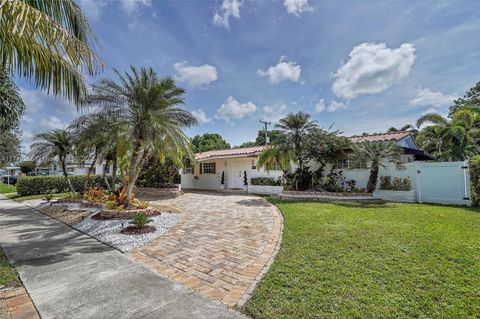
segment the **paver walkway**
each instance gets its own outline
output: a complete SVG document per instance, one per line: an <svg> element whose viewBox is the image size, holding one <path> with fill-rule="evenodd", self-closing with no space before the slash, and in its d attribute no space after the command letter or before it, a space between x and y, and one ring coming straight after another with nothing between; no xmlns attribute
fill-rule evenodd
<svg viewBox="0 0 480 319"><path fill-rule="evenodd" d="M220 303L209 300L193 290L152 271L125 255L61 223L27 207L6 199L0 199L0 241L5 253L18 272L23 283L42 318L209 318L242 318L240 314L229 309Z"/></svg>
<svg viewBox="0 0 480 319"><path fill-rule="evenodd" d="M218 300L229 306L242 305L249 297L256 283L273 260L281 240L282 218L277 208L263 198L249 195L226 194L211 192L190 192L174 199L150 201L152 205L165 205L177 207L182 211L182 222L172 229L166 234L149 243L130 252L131 256L144 263L160 273L197 290L209 298Z"/></svg>

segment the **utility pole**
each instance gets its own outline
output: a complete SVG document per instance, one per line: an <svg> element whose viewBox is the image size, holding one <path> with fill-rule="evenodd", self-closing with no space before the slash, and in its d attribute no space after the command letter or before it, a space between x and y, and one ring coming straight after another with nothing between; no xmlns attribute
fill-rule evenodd
<svg viewBox="0 0 480 319"><path fill-rule="evenodd" d="M264 130L265 134L265 145L268 145L268 125L270 125L273 123L269 122L260 120L259 122L263 124L264 124L265 128Z"/></svg>

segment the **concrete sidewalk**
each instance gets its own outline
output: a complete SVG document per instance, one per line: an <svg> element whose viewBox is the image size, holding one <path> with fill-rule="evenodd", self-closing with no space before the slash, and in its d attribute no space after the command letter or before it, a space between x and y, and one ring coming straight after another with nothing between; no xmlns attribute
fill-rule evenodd
<svg viewBox="0 0 480 319"><path fill-rule="evenodd" d="M196 292L178 283L154 273L125 255L63 224L19 203L1 197L0 202L0 244L10 261L18 271L25 287L30 295L42 318L213 318L244 318L244 316L202 296Z"/></svg>

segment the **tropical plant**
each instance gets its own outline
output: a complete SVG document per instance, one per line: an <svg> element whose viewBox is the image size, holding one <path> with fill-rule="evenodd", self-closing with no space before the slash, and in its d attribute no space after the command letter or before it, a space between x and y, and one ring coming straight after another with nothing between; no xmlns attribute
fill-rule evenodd
<svg viewBox="0 0 480 319"><path fill-rule="evenodd" d="M25 106L16 86L10 79L10 75L6 72L4 68L0 66L0 134L13 129L18 128L21 115L24 114Z"/></svg>
<svg viewBox="0 0 480 319"><path fill-rule="evenodd" d="M277 128L286 136L285 146L287 144L290 149L291 147L293 159L297 162L300 169L303 169L304 165L306 161L304 149L305 138L307 134L318 127L317 122L312 120L311 119L311 115L300 111L295 114L290 114L280 120L275 126Z"/></svg>
<svg viewBox="0 0 480 319"><path fill-rule="evenodd" d="M258 171L262 167L269 168L267 167L275 166L279 167L285 174L290 170L291 166L292 155L290 149L285 145L275 145L274 147L270 147L261 152L258 158L257 165Z"/></svg>
<svg viewBox="0 0 480 319"><path fill-rule="evenodd" d="M120 167L125 178L124 182L127 187L128 199L131 194L142 167L148 157L152 155L157 157L163 163L167 157L180 164L185 155L190 155L190 140L182 130L198 123L195 116L179 107L184 103L184 90L176 86L174 80L168 77L160 79L151 67L138 69L132 66L130 73L126 72L122 74L114 69L118 82L110 79L104 79L92 86L92 90L86 101L87 105L99 106L92 114L110 117L115 125L120 128L121 134L118 139L118 151L121 156L119 160Z"/></svg>
<svg viewBox="0 0 480 319"><path fill-rule="evenodd" d="M449 112L449 116L451 117L459 110L467 108L473 108L480 109L480 82L477 82L475 85L466 92L463 98L459 98L455 100L454 99L454 104L450 107Z"/></svg>
<svg viewBox="0 0 480 319"><path fill-rule="evenodd" d="M21 151L20 143L19 134L17 130L8 130L0 134L0 168L9 163L15 162L19 160L21 154L20 149Z"/></svg>
<svg viewBox="0 0 480 319"><path fill-rule="evenodd" d="M147 201L139 201L137 200L135 204L136 208L141 209L145 209L149 207L149 202Z"/></svg>
<svg viewBox="0 0 480 319"><path fill-rule="evenodd" d="M480 129L476 127L480 117L480 113L475 113L474 111L461 109L454 113L451 120L436 113L426 113L417 120L417 127L421 127L425 124L431 124L422 128L417 136L417 142L419 146L432 153L437 159L449 161L460 160L464 160L470 156L478 153L479 149L479 145L477 141L480 134Z"/></svg>
<svg viewBox="0 0 480 319"><path fill-rule="evenodd" d="M140 212L133 214L132 219L130 223L138 227L138 228L142 228L144 227L151 222L152 222L152 219L149 219L147 214L144 212Z"/></svg>
<svg viewBox="0 0 480 319"><path fill-rule="evenodd" d="M49 193L46 193L44 197L47 202L50 202L53 198L53 194Z"/></svg>
<svg viewBox="0 0 480 319"><path fill-rule="evenodd" d="M268 131L267 134L269 141L268 141L270 145L277 145L282 144L285 139L285 136L282 131L273 129ZM258 130L257 136L255 140L256 141L251 141L242 143L239 147L249 147L261 145L265 145L265 131L263 130Z"/></svg>
<svg viewBox="0 0 480 319"><path fill-rule="evenodd" d="M355 150L356 156L360 159L365 160L371 162L370 174L367 186L367 192L372 192L376 189L379 167L385 167L385 162L390 162L395 163L398 167L402 166L398 164L400 160L402 152L402 148L392 142L386 142L376 141L374 142L364 142L356 145Z"/></svg>
<svg viewBox="0 0 480 319"><path fill-rule="evenodd" d="M60 164L64 177L68 184L71 191L75 194L75 191L68 176L66 166L66 162L69 156L73 154L73 137L69 131L62 129L56 129L44 133L38 134L34 137L30 154L31 158L40 162L47 163L53 160L57 160Z"/></svg>
<svg viewBox="0 0 480 319"><path fill-rule="evenodd" d="M57 95L61 95L74 102L78 105L86 92L82 71L92 76L102 69L102 63L94 50L97 40L94 35L81 8L72 0L0 0L0 19L2 27L0 34L0 64L6 68L8 72L15 72L21 77L35 80L37 87Z"/></svg>

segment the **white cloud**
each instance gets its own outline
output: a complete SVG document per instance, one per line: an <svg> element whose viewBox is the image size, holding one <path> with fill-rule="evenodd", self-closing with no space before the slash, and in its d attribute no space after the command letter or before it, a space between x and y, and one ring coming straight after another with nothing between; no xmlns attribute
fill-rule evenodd
<svg viewBox="0 0 480 319"><path fill-rule="evenodd" d="M189 66L187 61L176 63L175 62L174 67L177 73L174 78L178 81L186 83L192 87L196 87L205 85L217 80L217 71L215 66L210 65L206 64L201 66Z"/></svg>
<svg viewBox="0 0 480 319"><path fill-rule="evenodd" d="M348 107L348 104L342 103L344 102L340 102L333 100L332 100L328 106L327 108L327 112L331 113L341 109L344 109Z"/></svg>
<svg viewBox="0 0 480 319"><path fill-rule="evenodd" d="M59 129L65 128L66 126L63 122L62 120L55 116L48 116L50 117L45 117L40 120L40 125L44 128L48 130Z"/></svg>
<svg viewBox="0 0 480 319"><path fill-rule="evenodd" d="M229 122L236 119L241 119L249 115L253 114L256 110L256 105L251 102L241 103L231 96L230 96L219 108L215 117L219 119L223 119L224 121Z"/></svg>
<svg viewBox="0 0 480 319"><path fill-rule="evenodd" d="M263 77L268 77L271 83L277 83L288 80L295 82L299 80L301 72L301 67L296 62L288 61L286 56L281 56L278 64L274 66L270 66L266 71L259 69L257 72L257 74Z"/></svg>
<svg viewBox="0 0 480 319"><path fill-rule="evenodd" d="M201 123L212 123L213 120L210 118L208 118L206 114L202 109L198 109L191 112L194 117Z"/></svg>
<svg viewBox="0 0 480 319"><path fill-rule="evenodd" d="M435 92L428 88L418 88L415 98L410 101L410 104L417 106L432 106L436 108L444 107L449 106L453 104L453 100L457 99L457 96L454 95L444 94L440 92Z"/></svg>
<svg viewBox="0 0 480 319"><path fill-rule="evenodd" d="M322 112L326 110L324 99L320 99L315 105L315 112L319 112L318 113Z"/></svg>
<svg viewBox="0 0 480 319"><path fill-rule="evenodd" d="M243 0L223 0L221 5L216 7L215 12L213 19L213 23L218 26L222 26L229 29L229 21L230 17L240 19L240 8L243 4Z"/></svg>
<svg viewBox="0 0 480 319"><path fill-rule="evenodd" d="M150 7L153 1L149 0L121 0L120 5L120 7L126 14L130 15L139 10L143 7Z"/></svg>
<svg viewBox="0 0 480 319"><path fill-rule="evenodd" d="M287 106L286 104L282 103L276 103L271 105L267 105L262 108L264 114L263 116L263 120L273 122L277 122L282 118L286 116Z"/></svg>
<svg viewBox="0 0 480 319"><path fill-rule="evenodd" d="M98 21L100 17L101 13L103 9L107 4L107 0L80 0L79 3L81 7L87 16L93 20Z"/></svg>
<svg viewBox="0 0 480 319"><path fill-rule="evenodd" d="M414 45L406 43L395 49L387 48L386 43L362 43L351 50L348 61L339 68L334 76L335 80L332 87L333 92L340 97L348 99L354 98L363 94L370 94L382 92L408 75L415 61L415 50Z"/></svg>
<svg viewBox="0 0 480 319"><path fill-rule="evenodd" d="M284 0L283 4L289 14L294 14L292 15L300 16L300 14L304 12L313 11L313 8L309 6L308 0Z"/></svg>

